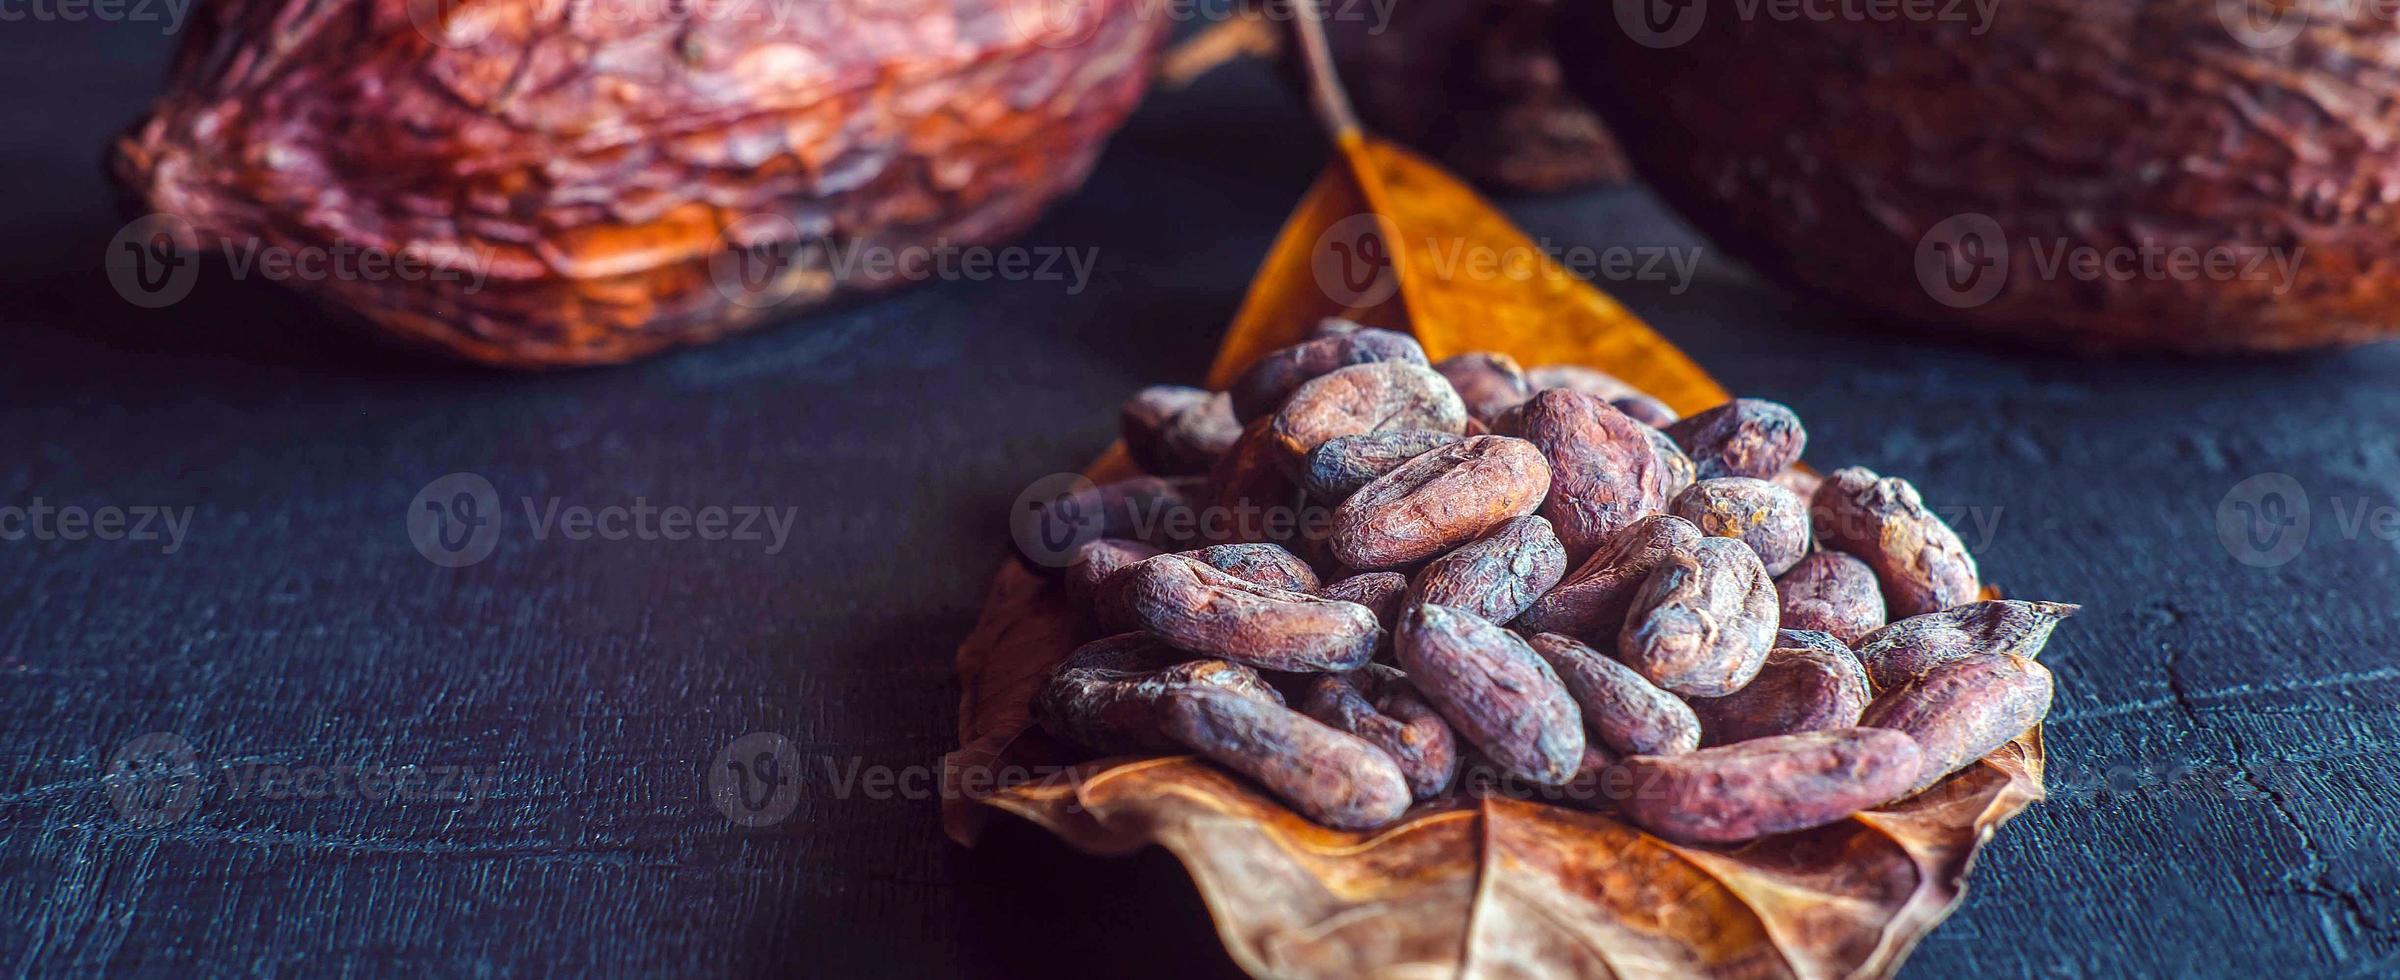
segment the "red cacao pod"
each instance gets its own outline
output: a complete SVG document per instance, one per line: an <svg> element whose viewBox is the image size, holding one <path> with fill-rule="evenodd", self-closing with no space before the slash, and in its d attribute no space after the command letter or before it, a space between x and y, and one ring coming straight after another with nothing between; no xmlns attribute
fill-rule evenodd
<svg viewBox="0 0 2400 980"><path fill-rule="evenodd" d="M371 253L420 273L292 275L293 285L393 336L489 364L528 367L614 362L721 336L777 314L925 277L924 267L845 260L993 244L1020 232L1053 200L1075 187L1146 86L1161 22L1127 0L232 0L207 6L172 67L166 95L115 147L116 176L149 210L175 218L203 249L219 245Z"/></svg>

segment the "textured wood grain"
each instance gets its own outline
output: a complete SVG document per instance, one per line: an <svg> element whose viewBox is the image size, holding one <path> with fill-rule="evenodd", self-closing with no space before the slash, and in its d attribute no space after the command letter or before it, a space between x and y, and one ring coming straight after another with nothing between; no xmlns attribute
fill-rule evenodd
<svg viewBox="0 0 2400 980"><path fill-rule="evenodd" d="M124 306L94 266L116 224L94 172L95 149L152 93L157 38L122 25L19 24L0 34L0 82L29 95L0 104L0 142L26 179L0 183L0 288L0 502L195 506L191 537L173 557L131 543L0 541L0 898L0 967L31 972L634 972L687 974L1224 976L1233 973L1183 871L1168 857L1086 859L1006 820L973 852L943 840L935 801L842 794L817 762L792 818L764 830L731 827L706 799L701 770L735 736L777 730L810 758L927 767L953 743L957 718L950 658L1004 549L1004 510L1035 476L1080 467L1111 435L1113 405L1143 383L1194 382L1244 282L1321 160L1311 126L1263 68L1230 70L1145 107L1082 192L1031 234L1033 242L1102 248L1101 273L1082 296L1034 284L951 284L623 371L531 380L430 367L325 334L316 314L270 285L206 277L188 301L160 314ZM1735 390L1788 401L1811 423L1811 458L1908 474L1937 506L1967 506L1966 541L2011 596L2072 595L2088 607L2044 655L2062 685L2047 733L2049 797L1986 850L1964 908L1914 952L1902 976L2380 976L2399 969L2400 628L2383 594L2400 573L2393 543L2342 534L2339 507L2400 504L2400 349L2257 363L2092 363L1852 337L1707 254L1697 283L1622 281L1611 289ZM664 542L540 542L516 533L479 566L441 570L409 546L401 514L426 480L462 468L485 473L504 494L802 507L787 552ZM204 797L188 819L160 832L126 826L97 785L96 765L127 737L180 730L211 760L490 765L497 783L481 809ZM2310 547L2271 570L2240 565L2218 544L2216 508L2238 480L2288 472L2311 494ZM1691 246L1690 235L1639 194L1547 198L1511 208L1530 234L1562 243Z"/></svg>

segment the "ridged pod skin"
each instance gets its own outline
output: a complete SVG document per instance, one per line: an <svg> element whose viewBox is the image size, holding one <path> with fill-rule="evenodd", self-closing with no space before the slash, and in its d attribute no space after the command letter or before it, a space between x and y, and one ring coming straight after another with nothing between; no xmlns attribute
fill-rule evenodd
<svg viewBox="0 0 2400 980"><path fill-rule="evenodd" d="M1137 0L1055 5L1036 0L982 0L896 5L869 0L780 0L675 7L675 15L581 16L584 5L505 0L453 5L384 0L231 0L203 7L153 111L115 145L115 175L144 208L185 221L197 250L233 241L411 256L441 275L313 277L297 285L387 335L488 365L543 367L617 362L717 337L842 295L901 286L927 274L842 258L1002 242L1028 226L1049 203L1080 184L1105 140L1142 95L1164 18L1143 16Z"/></svg>
<svg viewBox="0 0 2400 980"><path fill-rule="evenodd" d="M1964 5L1933 17L1744 17L1692 3L1654 29L1620 19L1643 4L1592 2L1561 7L1560 58L1571 82L1624 140L1638 172L1706 236L1764 274L1859 314L1862 322L1911 323L1942 337L1963 333L2076 349L2275 350L2364 342L2400 333L2400 230L2387 189L2400 184L2400 154L2390 137L2389 80L2400 67L2400 25L2379 5L2017 0L1982 14ZM2236 248L2221 272L2073 274L2058 256L2061 245L2096 251Z"/></svg>

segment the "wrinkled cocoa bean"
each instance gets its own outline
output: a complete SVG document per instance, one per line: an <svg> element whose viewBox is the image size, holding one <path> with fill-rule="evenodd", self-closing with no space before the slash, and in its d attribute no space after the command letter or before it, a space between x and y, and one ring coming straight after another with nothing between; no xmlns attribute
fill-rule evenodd
<svg viewBox="0 0 2400 980"><path fill-rule="evenodd" d="M1134 628L1122 615L1122 609L1112 613L1102 610L1098 605L1103 583L1108 576L1129 565L1160 554L1160 550L1145 543L1128 539L1100 538L1078 547L1064 578L1065 591L1071 602L1090 613L1095 621L1112 632L1122 632Z"/></svg>
<svg viewBox="0 0 2400 980"><path fill-rule="evenodd" d="M1411 803L1411 790L1398 765L1373 744L1285 708L1206 688L1186 688L1166 698L1162 731L1177 743L1254 780L1306 818L1329 827L1362 830L1381 826L1398 819Z"/></svg>
<svg viewBox="0 0 2400 980"><path fill-rule="evenodd" d="M1420 345L1406 334L1373 328L1354 328L1313 339L1266 354L1228 388L1230 402L1237 419L1244 423L1271 415L1308 382L1345 367L1371 363L1396 361L1425 366L1429 363Z"/></svg>
<svg viewBox="0 0 2400 980"><path fill-rule="evenodd" d="M1674 755L1698 748L1703 732L1701 721L1684 701L1654 685L1627 666L1574 639L1556 633L1543 633L1530 638L1529 647L1549 664L1578 705L1587 731L1610 750L1627 755Z"/></svg>
<svg viewBox="0 0 2400 980"><path fill-rule="evenodd" d="M1356 603L1370 609L1386 630L1395 628L1409 584L1406 576L1396 572L1368 572L1347 576L1322 587L1317 593L1320 597Z"/></svg>
<svg viewBox="0 0 2400 980"><path fill-rule="evenodd" d="M1455 737L1448 725L1396 669L1372 663L1351 675L1321 675L1312 682L1302 709L1309 717L1372 743L1397 762L1417 800L1439 797L1451 784L1459 764Z"/></svg>
<svg viewBox="0 0 2400 980"><path fill-rule="evenodd" d="M1295 592L1315 592L1321 584L1312 568L1304 561L1282 547L1271 543L1215 545L1184 554L1245 581L1272 588Z"/></svg>
<svg viewBox="0 0 2400 980"><path fill-rule="evenodd" d="M1272 418L1254 421L1209 472L1207 496L1210 506L1196 515L1195 538L1216 543L1274 542L1292 544L1326 530L1311 523L1330 524L1330 511L1309 505L1305 492L1288 477L1271 434Z"/></svg>
<svg viewBox="0 0 2400 980"><path fill-rule="evenodd" d="M1772 480L1792 492L1803 501L1811 501L1823 478L1814 472L1794 465L1777 473Z"/></svg>
<svg viewBox="0 0 2400 980"><path fill-rule="evenodd" d="M1694 698L1689 705L1699 718L1705 745L1714 746L1773 736L1856 726L1870 698L1868 680L1856 657L1848 651L1804 646L1772 649L1757 676L1741 690L1719 698Z"/></svg>
<svg viewBox="0 0 2400 980"><path fill-rule="evenodd" d="M1056 542L1063 549L1101 538L1135 539L1163 548L1175 547L1195 520L1191 496L1204 491L1196 480L1140 476L1093 486L1033 505L1040 511L1026 519L1038 522L1038 539L1046 543L1061 536L1068 540ZM1072 549L1060 553L1038 554L1028 552L1028 557L1052 567L1064 567L1061 561L1071 561Z"/></svg>
<svg viewBox="0 0 2400 980"><path fill-rule="evenodd" d="M1758 555L1770 576L1782 574L1798 563L1809 551L1811 525L1806 505L1781 486L1765 480L1735 477L1699 480L1669 500L1668 513L1691 522L1705 535L1737 539Z"/></svg>
<svg viewBox="0 0 2400 980"><path fill-rule="evenodd" d="M1658 686L1692 697L1717 697L1732 693L1748 683L1762 665L1778 629L1777 596L1755 552L1732 538L1703 537L1686 552L1670 554L1649 577L1635 598L1618 643L1619 658Z"/></svg>
<svg viewBox="0 0 2400 980"><path fill-rule="evenodd" d="M1879 477L1872 470L1855 466L1828 474L1810 503L1817 538L1827 546L1859 557L1874 569L1884 595L1889 616L1901 618L1933 612L1975 599L1980 587L1975 563L1954 531L1925 506L1917 490L1904 479Z"/></svg>
<svg viewBox="0 0 2400 980"><path fill-rule="evenodd" d="M1302 481L1313 498L1329 506L1338 505L1366 483L1435 448L1460 441L1462 437L1452 433L1424 430L1400 430L1338 437L1326 441L1309 454Z"/></svg>
<svg viewBox="0 0 2400 980"><path fill-rule="evenodd" d="M1528 633L1552 632L1605 645L1613 646L1636 596L1650 575L1668 555L1685 551L1702 537L1697 528L1682 519L1666 515L1652 515L1641 518L1616 533L1556 587L1533 602L1512 624Z"/></svg>
<svg viewBox="0 0 2400 980"><path fill-rule="evenodd" d="M1777 579L1782 622L1784 628L1822 631L1849 645L1884 624L1886 617L1883 597L1872 569L1856 557L1838 551L1818 551L1805 556Z"/></svg>
<svg viewBox="0 0 2400 980"><path fill-rule="evenodd" d="M1405 611L1395 641L1396 656L1409 679L1459 735L1511 774L1548 787L1563 785L1573 776L1584 752L1585 740L1579 709L1551 668L1514 634L1475 617L1426 603Z"/></svg>
<svg viewBox="0 0 2400 980"><path fill-rule="evenodd" d="M1648 397L1646 393L1614 376L1582 365L1556 364L1530 369L1527 373L1528 382L1537 391L1558 388L1576 391L1610 401L1621 398Z"/></svg>
<svg viewBox="0 0 2400 980"><path fill-rule="evenodd" d="M1661 481L1661 491L1664 498L1669 500L1696 483L1696 466L1662 430L1649 427L1645 432L1650 438L1651 445L1663 470Z"/></svg>
<svg viewBox="0 0 2400 980"><path fill-rule="evenodd" d="M1772 401L1742 398L1675 422L1664 429L1695 463L1699 480L1727 477L1770 478L1799 459L1807 438L1797 416L1788 407Z"/></svg>
<svg viewBox="0 0 2400 980"><path fill-rule="evenodd" d="M1372 611L1360 605L1250 583L1197 560L1179 555L1161 555L1124 568L1103 583L1103 601L1118 601L1143 628L1176 648L1270 670L1298 672L1330 672L1357 669L1369 660L1383 632Z"/></svg>
<svg viewBox="0 0 2400 980"><path fill-rule="evenodd" d="M1686 843L1729 843L1824 825L1901 797L1924 759L1918 746L1904 734L1876 728L1847 728L1765 738L1674 756L1633 756L1622 761L1627 792L1620 809L1630 821L1662 837Z"/></svg>
<svg viewBox="0 0 2400 980"><path fill-rule="evenodd" d="M1679 420L1680 415L1663 402L1647 395L1638 394L1609 399L1611 405L1631 417L1655 428L1662 428Z"/></svg>
<svg viewBox="0 0 2400 980"><path fill-rule="evenodd" d="M1981 656L2011 655L2032 659L2040 653L2058 624L2082 608L2073 604L2016 600L1995 600L1965 604L1900 620L1868 633L1857 642L1858 656L1877 691L1902 686L1943 665Z"/></svg>
<svg viewBox="0 0 2400 980"><path fill-rule="evenodd" d="M1648 427L1594 397L1562 388L1539 392L1526 403L1522 420L1523 434L1550 462L1553 480L1539 513L1551 521L1572 562L1581 563L1613 533L1644 515L1664 508L1672 475L1652 446Z"/></svg>
<svg viewBox="0 0 2400 980"><path fill-rule="evenodd" d="M2034 660L2012 654L1973 657L1935 667L1904 685L1884 690L1866 709L1859 724L1905 732L1923 747L1922 767L1908 787L1911 792L1920 791L2003 746L2043 719L2054 695L2051 671Z"/></svg>
<svg viewBox="0 0 2400 980"><path fill-rule="evenodd" d="M1268 704L1283 706L1283 698L1251 668L1217 659L1194 660L1143 633L1129 633L1096 640L1077 649L1055 669L1034 702L1035 719L1052 734L1101 754L1172 751L1177 745L1160 731L1162 701L1173 691L1194 687L1209 687Z"/></svg>
<svg viewBox="0 0 2400 980"><path fill-rule="evenodd" d="M1497 415L1524 402L1534 392L1525 373L1515 360L1504 354L1489 352L1472 352L1447 358L1433 365L1436 371L1449 381L1464 403L1471 417L1487 424Z"/></svg>
<svg viewBox="0 0 2400 980"><path fill-rule="evenodd" d="M1509 519L1482 537L1428 563L1413 579L1405 604L1432 603L1469 613L1491 623L1507 623L1558 582L1566 570L1566 555L1546 520L1535 515Z"/></svg>
<svg viewBox="0 0 2400 980"><path fill-rule="evenodd" d="M1808 648L1855 655L1850 646L1831 634L1820 630L1779 628L1774 646L1778 649L1789 648Z"/></svg>
<svg viewBox="0 0 2400 980"><path fill-rule="evenodd" d="M1550 470L1539 452L1526 441L1485 435L1436 448L1368 483L1342 503L1333 516L1332 554L1344 564L1357 569L1384 570L1416 563L1483 535L1506 520L1533 512L1550 487Z"/></svg>
<svg viewBox="0 0 2400 980"><path fill-rule="evenodd" d="M1203 474L1241 436L1242 426L1233 416L1228 395L1179 386L1155 386L1143 389L1125 403L1120 414L1120 428L1130 456L1146 472L1157 475Z"/></svg>
<svg viewBox="0 0 2400 980"><path fill-rule="evenodd" d="M1298 475L1309 453L1325 442L1338 436L1413 429L1461 433L1469 420L1464 406L1447 382L1428 367L1412 363L1388 361L1344 367L1303 384L1274 415L1270 434L1291 473Z"/></svg>

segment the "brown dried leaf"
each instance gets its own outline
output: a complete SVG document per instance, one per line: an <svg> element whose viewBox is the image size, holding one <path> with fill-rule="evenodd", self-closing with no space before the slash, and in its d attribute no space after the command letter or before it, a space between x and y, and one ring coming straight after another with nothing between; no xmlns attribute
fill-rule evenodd
<svg viewBox="0 0 2400 980"><path fill-rule="evenodd" d="M2038 727L1919 796L1818 829L1714 848L1670 844L1608 814L1501 797L1435 799L1380 832L1339 832L1309 823L1241 778L1188 756L1069 764L1074 753L1031 725L1027 706L1047 670L1074 649L1088 628L1054 583L1013 560L996 579L981 621L959 650L962 747L947 758L945 823L954 839L971 844L991 807L1036 822L1084 852L1118 855L1157 843L1188 867L1233 958L1252 975L1283 977L1446 974L1468 977L1536 975L1763 977L1891 976L1910 949L1956 905L1972 857L1996 827L2042 796L2043 749ZM1724 402L1727 395L1689 360L1612 300L1553 266L1536 276L1445 280L1419 249L1398 248L1399 289L1367 309L1344 308L1315 284L1310 262L1322 234L1342 219L1373 213L1386 242L1460 241L1503 249L1531 244L1474 192L1413 155L1352 132L1341 135L1343 158L1320 179L1284 228L1219 353L1211 383L1221 387L1265 351L1295 342L1319 317L1336 314L1412 332L1435 359L1474 349L1504 352L1525 364L1586 363L1627 379L1687 414ZM1120 449L1093 466L1095 480L1129 472Z"/></svg>

